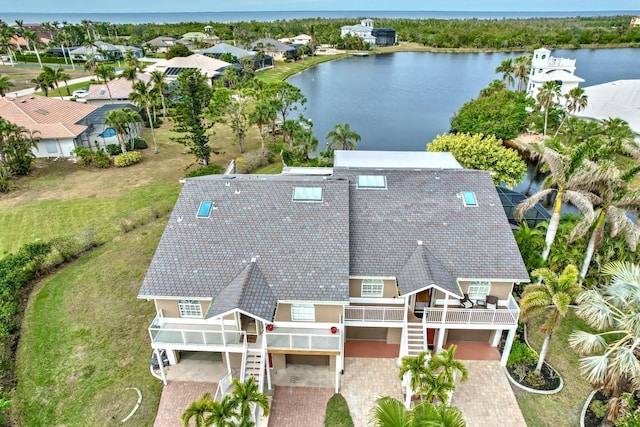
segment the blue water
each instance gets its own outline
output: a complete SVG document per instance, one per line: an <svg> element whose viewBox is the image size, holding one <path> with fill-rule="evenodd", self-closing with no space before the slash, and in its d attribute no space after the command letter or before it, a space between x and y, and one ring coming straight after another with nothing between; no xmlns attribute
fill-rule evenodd
<svg viewBox="0 0 640 427"><path fill-rule="evenodd" d="M99 22L124 23L168 23L191 22L215 22L266 21L287 20L318 17L325 18L400 18L423 19L496 19L511 18L554 17L640 15L640 8L636 11L571 11L549 12L471 12L449 11L263 11L241 12L174 12L158 13L154 12L144 13L31 13L0 11L0 19L11 24L16 20L22 20L27 23L54 22L67 22L76 24L84 20Z"/></svg>
<svg viewBox="0 0 640 427"><path fill-rule="evenodd" d="M501 77L494 71L504 59L521 55L517 53L485 53L463 54L405 52L365 57L354 57L322 64L292 77L287 80L301 89L308 100L303 114L312 120L314 133L320 142L319 149L324 149L326 134L338 123L348 123L352 129L361 135L358 150L384 150L421 151L439 134L448 132L451 118L465 102L476 97L481 89L493 80ZM577 75L585 79L584 87L615 80L640 78L640 49L636 48L555 50L552 56L576 59ZM298 112L294 112L292 118L297 116Z"/></svg>

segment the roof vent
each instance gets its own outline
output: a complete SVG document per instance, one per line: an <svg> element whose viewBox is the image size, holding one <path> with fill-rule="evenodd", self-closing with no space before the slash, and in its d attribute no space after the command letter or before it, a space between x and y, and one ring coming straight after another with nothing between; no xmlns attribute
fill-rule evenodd
<svg viewBox="0 0 640 427"><path fill-rule="evenodd" d="M251 260L252 263L256 263L257 262L257 258L256 257L252 257Z"/></svg>
<svg viewBox="0 0 640 427"><path fill-rule="evenodd" d="M419 246L423 245L423 241L422 240L418 240L417 243Z"/></svg>

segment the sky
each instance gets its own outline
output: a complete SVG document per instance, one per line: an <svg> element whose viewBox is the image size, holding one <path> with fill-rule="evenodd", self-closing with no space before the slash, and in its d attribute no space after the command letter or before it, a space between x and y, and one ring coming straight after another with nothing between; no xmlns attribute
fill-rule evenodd
<svg viewBox="0 0 640 427"><path fill-rule="evenodd" d="M222 12L245 11L289 11L348 10L365 11L369 10L426 11L507 11L511 12L542 11L632 11L640 9L639 0L452 0L280 0L140 0L136 1L126 0L93 1L81 0L22 0L18 1L0 0L0 4L10 3L5 12L34 13L60 12L93 13L106 12L110 13L165 12Z"/></svg>

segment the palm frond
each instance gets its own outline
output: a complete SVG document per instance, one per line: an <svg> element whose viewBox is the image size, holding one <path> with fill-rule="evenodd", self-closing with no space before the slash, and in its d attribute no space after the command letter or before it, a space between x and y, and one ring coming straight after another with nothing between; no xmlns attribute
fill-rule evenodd
<svg viewBox="0 0 640 427"><path fill-rule="evenodd" d="M568 338L569 346L579 353L587 355L602 352L607 348L607 342L601 335L578 330L572 333Z"/></svg>
<svg viewBox="0 0 640 427"><path fill-rule="evenodd" d="M609 360L605 355L599 355L595 356L589 356L580 359L580 370L590 384L596 387L602 384L606 377Z"/></svg>
<svg viewBox="0 0 640 427"><path fill-rule="evenodd" d="M590 326L600 330L604 330L613 327L614 321L614 314L611 307L600 293L593 289L582 292L578 297L577 301L579 305L576 314L587 322Z"/></svg>
<svg viewBox="0 0 640 427"><path fill-rule="evenodd" d="M535 207L535 205L555 191L554 189L546 189L540 191L524 200L520 203L518 205L515 212L515 217L517 220L521 220L525 212Z"/></svg>
<svg viewBox="0 0 640 427"><path fill-rule="evenodd" d="M565 200L570 203L578 209L582 214L587 222L594 222L594 201L588 196L582 192L571 190L567 190L565 193ZM590 195L594 196L591 192Z"/></svg>
<svg viewBox="0 0 640 427"><path fill-rule="evenodd" d="M403 403L389 396L378 399L371 413L371 420L374 427L409 427L411 424L411 418Z"/></svg>

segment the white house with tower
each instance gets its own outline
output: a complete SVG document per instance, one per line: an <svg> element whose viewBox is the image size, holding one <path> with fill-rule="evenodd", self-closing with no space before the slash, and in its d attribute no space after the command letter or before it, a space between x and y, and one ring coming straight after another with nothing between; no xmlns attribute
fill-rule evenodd
<svg viewBox="0 0 640 427"><path fill-rule="evenodd" d="M554 81L559 84L562 96L572 89L579 86L579 84L585 80L574 74L576 59L560 58L551 56L551 51L545 48L535 49L533 54L527 88L528 95L535 99L541 87L548 81Z"/></svg>

